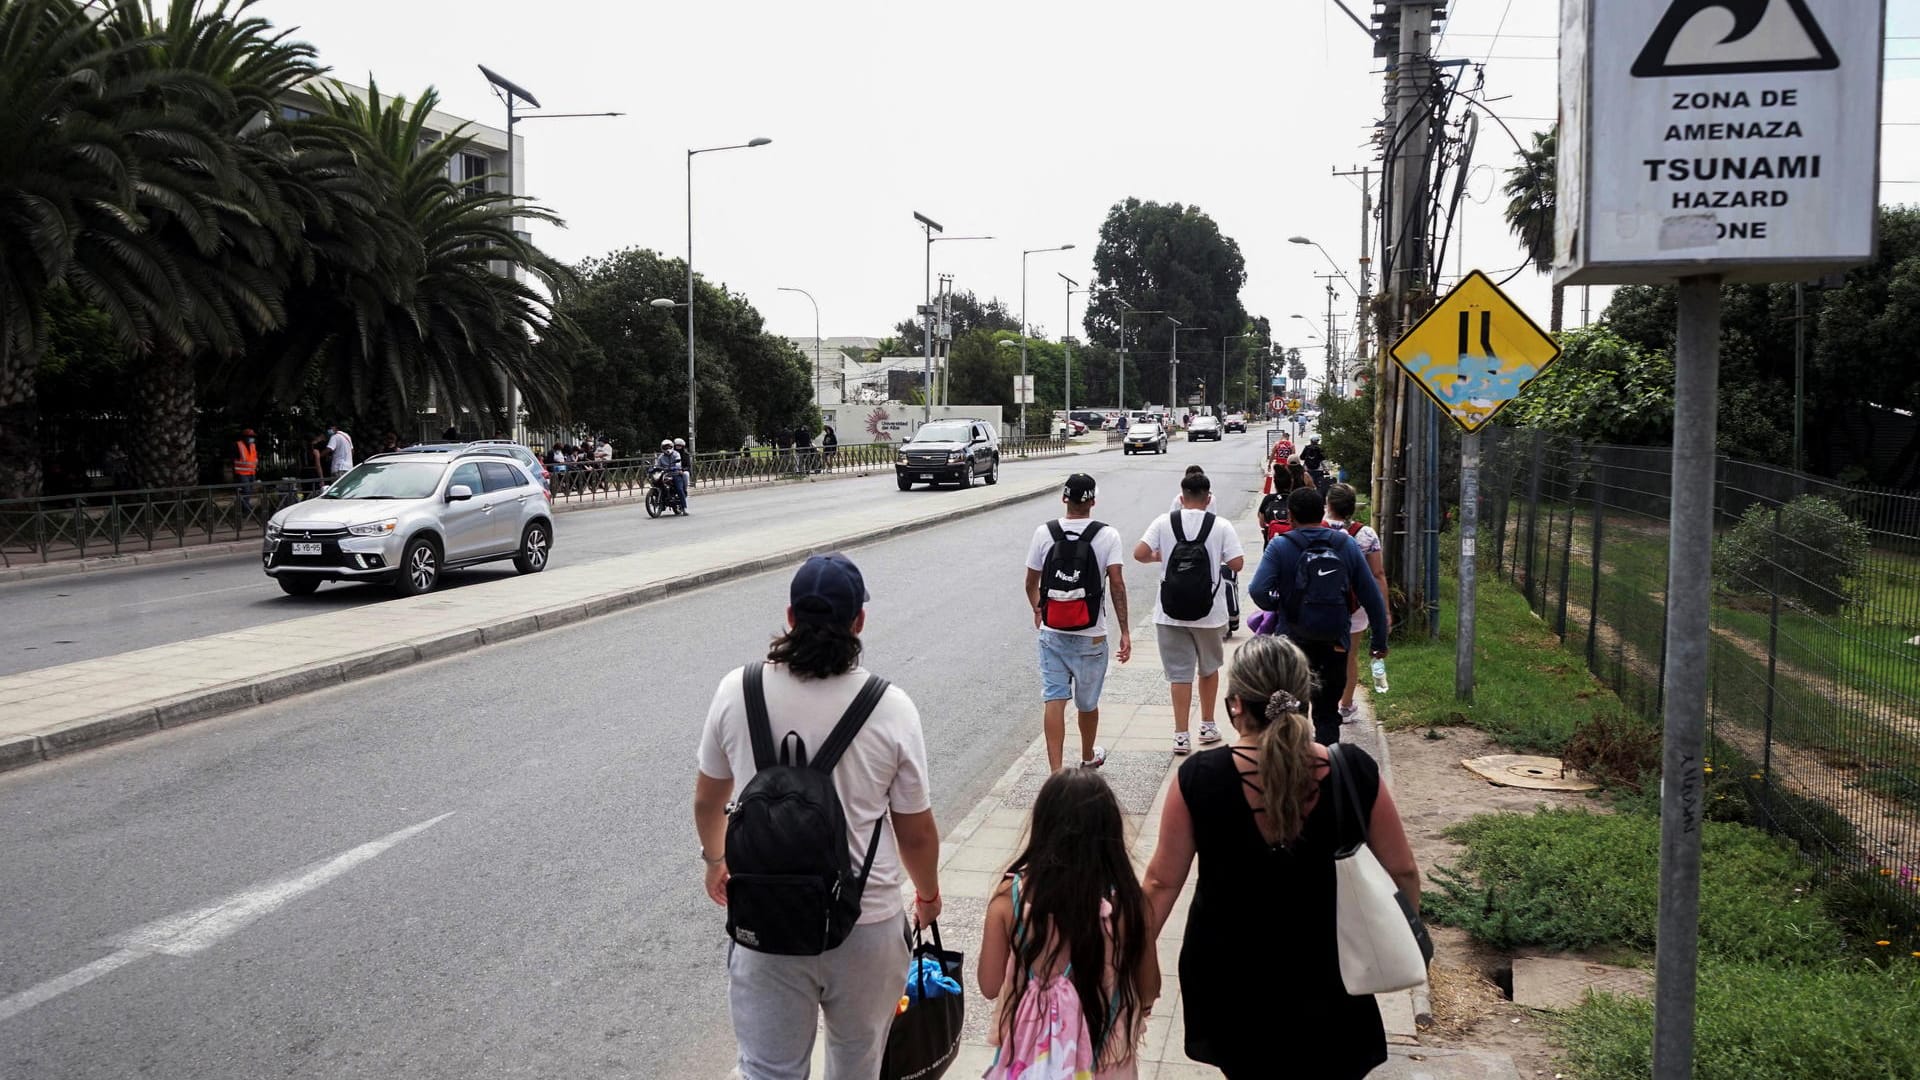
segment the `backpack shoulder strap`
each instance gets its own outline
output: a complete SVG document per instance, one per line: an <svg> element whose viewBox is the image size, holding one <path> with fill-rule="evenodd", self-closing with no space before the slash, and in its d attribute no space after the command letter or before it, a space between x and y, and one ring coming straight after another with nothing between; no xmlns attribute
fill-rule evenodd
<svg viewBox="0 0 1920 1080"><path fill-rule="evenodd" d="M871 674L828 737L811 759L811 766L823 772L831 773L842 755L874 710L890 686L889 681Z"/></svg>
<svg viewBox="0 0 1920 1080"><path fill-rule="evenodd" d="M1349 536L1357 538L1358 532L1366 527L1365 523L1357 520L1348 522L1345 528Z"/></svg>
<svg viewBox="0 0 1920 1080"><path fill-rule="evenodd" d="M1057 545L1066 542L1066 536L1063 528L1057 519L1048 521L1047 527L1054 543Z"/></svg>
<svg viewBox="0 0 1920 1080"><path fill-rule="evenodd" d="M1083 530L1080 534L1079 539L1089 543L1092 539L1105 525L1101 522L1090 520Z"/></svg>
<svg viewBox="0 0 1920 1080"><path fill-rule="evenodd" d="M743 667L743 694L747 713L750 742L756 771L768 769L777 763L775 746L764 693L764 662L756 662Z"/></svg>
<svg viewBox="0 0 1920 1080"><path fill-rule="evenodd" d="M1169 518L1172 530L1177 542L1187 542L1188 538L1184 534L1182 522L1182 514L1180 510L1173 510Z"/></svg>
<svg viewBox="0 0 1920 1080"><path fill-rule="evenodd" d="M1304 552L1306 549L1299 536L1299 530L1294 529L1280 535L1286 539L1298 550Z"/></svg>
<svg viewBox="0 0 1920 1080"><path fill-rule="evenodd" d="M1201 527L1193 540L1197 543L1204 543L1210 534L1215 521L1216 515L1209 511L1205 513Z"/></svg>

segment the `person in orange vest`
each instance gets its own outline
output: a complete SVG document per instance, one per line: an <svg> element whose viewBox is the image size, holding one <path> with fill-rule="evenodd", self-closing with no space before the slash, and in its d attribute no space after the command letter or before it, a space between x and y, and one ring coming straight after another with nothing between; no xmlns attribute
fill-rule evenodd
<svg viewBox="0 0 1920 1080"><path fill-rule="evenodd" d="M242 431L236 443L236 451L233 463L233 470L238 486L238 500L240 512L244 515L251 513L253 492L258 471L259 455L253 429L249 428Z"/></svg>

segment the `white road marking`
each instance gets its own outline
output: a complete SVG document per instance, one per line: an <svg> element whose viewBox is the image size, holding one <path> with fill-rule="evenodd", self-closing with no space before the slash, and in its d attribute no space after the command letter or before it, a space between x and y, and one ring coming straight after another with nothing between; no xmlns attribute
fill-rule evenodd
<svg viewBox="0 0 1920 1080"><path fill-rule="evenodd" d="M184 957L201 952L296 898L327 883L452 816L449 812L354 848L332 858L303 869L290 876L255 887L203 907L173 915L135 929L121 938L118 951L70 972L0 1000L0 1023L128 964L155 953Z"/></svg>

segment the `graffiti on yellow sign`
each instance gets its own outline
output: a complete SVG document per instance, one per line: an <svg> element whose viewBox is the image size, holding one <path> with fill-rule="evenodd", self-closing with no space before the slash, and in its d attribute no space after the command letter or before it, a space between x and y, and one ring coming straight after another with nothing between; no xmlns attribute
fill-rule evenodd
<svg viewBox="0 0 1920 1080"><path fill-rule="evenodd" d="M1462 280L1443 300L1391 348L1393 359L1463 431L1477 432L1559 356L1559 346L1478 269Z"/></svg>

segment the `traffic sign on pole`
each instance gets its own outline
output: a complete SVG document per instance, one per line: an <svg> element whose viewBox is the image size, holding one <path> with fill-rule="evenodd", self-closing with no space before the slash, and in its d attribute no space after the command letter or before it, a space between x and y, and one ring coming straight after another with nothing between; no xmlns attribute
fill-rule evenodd
<svg viewBox="0 0 1920 1080"><path fill-rule="evenodd" d="M1014 403L1023 405L1035 403L1034 390L1034 375L1018 375L1013 377L1014 387Z"/></svg>
<svg viewBox="0 0 1920 1080"><path fill-rule="evenodd" d="M1557 358L1561 348L1484 274L1477 269L1466 276L1448 295L1390 349L1393 359L1463 432L1477 432Z"/></svg>
<svg viewBox="0 0 1920 1080"><path fill-rule="evenodd" d="M1875 251L1885 0L1566 0L1561 21L1561 129L1557 167L1556 279L1559 284L1667 283L1704 272L1743 282L1803 279L1870 261Z"/></svg>

